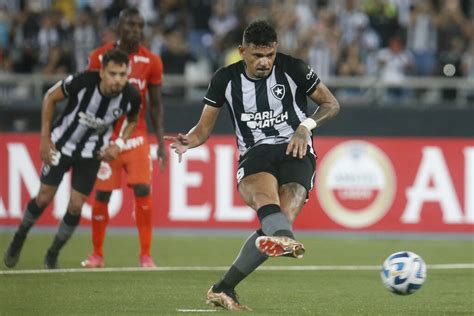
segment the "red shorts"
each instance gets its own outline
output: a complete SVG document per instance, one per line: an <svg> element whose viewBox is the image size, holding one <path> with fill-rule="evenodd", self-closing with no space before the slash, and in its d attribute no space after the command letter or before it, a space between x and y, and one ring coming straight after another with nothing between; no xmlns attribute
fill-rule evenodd
<svg viewBox="0 0 474 316"><path fill-rule="evenodd" d="M150 146L147 137L143 136L139 136L127 140L125 149L122 151L116 159L110 162L102 162L98 173L95 185L96 190L108 192L121 187L122 179L122 171L127 172L127 184L130 186L137 184L151 184L152 166L152 162L150 154Z"/></svg>

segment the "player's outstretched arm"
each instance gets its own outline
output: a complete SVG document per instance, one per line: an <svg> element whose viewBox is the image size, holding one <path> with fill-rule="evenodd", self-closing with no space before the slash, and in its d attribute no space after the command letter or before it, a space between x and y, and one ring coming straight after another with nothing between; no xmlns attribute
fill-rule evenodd
<svg viewBox="0 0 474 316"><path fill-rule="evenodd" d="M202 144L208 139L214 127L218 117L221 108L212 107L214 106L205 105L201 115L200 119L196 125L185 135L179 134L175 137L169 136L165 136L165 139L172 141L171 148L175 150L179 157L179 161L181 162L182 156L188 149L200 146Z"/></svg>
<svg viewBox="0 0 474 316"><path fill-rule="evenodd" d="M48 90L43 99L42 107L41 122L41 129L40 152L41 158L44 163L48 165L52 165L52 157L55 153L56 149L51 139L51 127L52 121L57 103L65 99L66 98L61 87L62 81L59 81L52 87Z"/></svg>

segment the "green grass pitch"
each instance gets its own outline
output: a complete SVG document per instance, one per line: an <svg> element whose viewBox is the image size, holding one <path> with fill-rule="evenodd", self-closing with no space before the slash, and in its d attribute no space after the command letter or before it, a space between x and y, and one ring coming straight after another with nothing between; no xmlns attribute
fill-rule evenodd
<svg viewBox="0 0 474 316"><path fill-rule="evenodd" d="M264 265L264 269L258 270L237 287L241 302L254 310L249 314L264 315L474 315L474 240L391 240L366 237L342 238L329 238L316 235L304 234L299 239L305 244L307 251L304 259L276 258L269 259ZM53 233L31 233L26 243L18 266L14 269L7 270L2 263L0 270L0 315L179 315L183 314L202 315L229 313L205 304L205 296L209 287L222 276L224 267L230 266L246 237L245 232L240 236L198 235L192 236L156 235L153 245L154 258L159 267L177 269L157 270L81 272L76 270L57 273L37 273L5 274L6 271L15 271L41 269L44 254L52 239ZM378 270L336 270L331 266L380 266L389 254L403 250L409 250L421 255L428 265L428 279L418 293L408 296L397 296L386 291L381 282ZM107 268L138 267L138 238L132 234L112 234L107 237L105 249ZM89 233L78 232L64 249L60 257L61 269L80 269L79 264L90 252L91 247ZM430 265L456 263L471 264L467 269L430 269ZM12 234L3 232L0 236L0 248L2 252L7 246ZM283 269L287 266L308 267L327 266L327 270ZM202 270L179 269L179 267L203 267ZM278 266L281 270L270 270Z"/></svg>

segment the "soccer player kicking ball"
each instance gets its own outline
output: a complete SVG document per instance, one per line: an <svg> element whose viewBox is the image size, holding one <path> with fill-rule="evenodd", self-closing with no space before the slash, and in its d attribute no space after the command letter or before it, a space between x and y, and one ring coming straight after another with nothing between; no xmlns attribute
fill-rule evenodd
<svg viewBox="0 0 474 316"><path fill-rule="evenodd" d="M4 262L7 267L11 268L16 266L25 240L30 229L53 199L65 173L72 168L72 188L69 203L54 240L45 257L44 266L48 269L58 269L58 256L61 249L69 239L80 221L81 209L94 185L101 160L108 161L115 159L124 143L132 133L136 125L140 104L140 96L137 90L127 81L129 61L127 54L117 49L112 49L103 54L103 62L99 72L85 72L74 76L70 76L54 85L46 94L43 101L40 152L43 163L40 180L41 184L38 194L28 202L22 221L4 255ZM127 118L127 123L118 139L109 143L113 130L113 125L125 113ZM57 103L67 98L68 103L60 118L52 125L53 114Z"/></svg>
<svg viewBox="0 0 474 316"><path fill-rule="evenodd" d="M152 165L146 120L145 120L147 92L150 100L150 116L158 143L158 150L157 155L163 169L167 162L167 155L163 140L163 111L160 88L162 79L163 65L160 57L152 53L140 43L143 38L144 19L136 8L124 9L120 14L118 29L120 38L118 42L107 44L93 51L89 59L89 69L100 69L102 53L113 47L118 47L128 53L130 60L130 71L129 80L140 92L142 104L136 129L115 161L102 163L96 182L96 193L92 213L92 241L94 249L92 254L85 260L81 262L82 267L95 268L104 266L103 246L105 238L107 225L109 220L108 205L112 191L121 187L121 179L123 170L127 173L128 185L134 190L134 209L136 224L138 230L140 245L139 263L141 267L148 268L156 267L150 253L152 237L152 217L153 207L151 197L151 183ZM115 134L120 132L123 121L116 125Z"/></svg>
<svg viewBox="0 0 474 316"><path fill-rule="evenodd" d="M312 143L312 130L335 116L339 110L338 102L312 69L300 60L277 52L277 36L275 31L267 22L258 21L249 25L244 32L242 44L238 49L243 60L218 70L211 80L204 102L204 107L199 122L185 135L180 134L176 137L165 137L173 141L171 146L179 156L180 161L183 153L204 143L211 133L221 108L226 102L232 114L240 157L237 174L238 188L241 198L257 212L261 228L248 237L234 262L222 279L212 286L207 294L207 302L231 310L249 310L239 302L234 288L269 257L287 256L301 258L306 250L302 244L296 240L292 230L292 223L302 208L314 183L316 157ZM307 95L320 106L311 116L307 116Z"/></svg>

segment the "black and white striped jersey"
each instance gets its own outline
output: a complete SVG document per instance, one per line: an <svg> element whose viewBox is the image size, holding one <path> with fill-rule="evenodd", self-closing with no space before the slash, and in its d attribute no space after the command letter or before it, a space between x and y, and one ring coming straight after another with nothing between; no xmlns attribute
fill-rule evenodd
<svg viewBox="0 0 474 316"><path fill-rule="evenodd" d="M136 115L140 108L140 93L128 82L120 94L111 98L103 95L99 89L100 79L99 72L91 71L69 76L62 81L62 91L69 100L63 112L53 125L51 134L51 138L56 147L62 154L73 157L91 158L96 156L97 152L108 144L113 131L113 127L116 120L124 114L131 116Z"/></svg>
<svg viewBox="0 0 474 316"><path fill-rule="evenodd" d="M307 118L307 96L313 93L320 81L313 69L300 60L281 53L277 53L272 71L268 77L260 79L252 79L246 75L244 62L241 61L220 69L216 72L211 80L207 93L203 100L204 104L216 107L220 107L227 104L235 130L239 150L241 155L254 146L262 144L275 144L288 142L301 122ZM312 142L310 138L309 143L313 154Z"/></svg>

